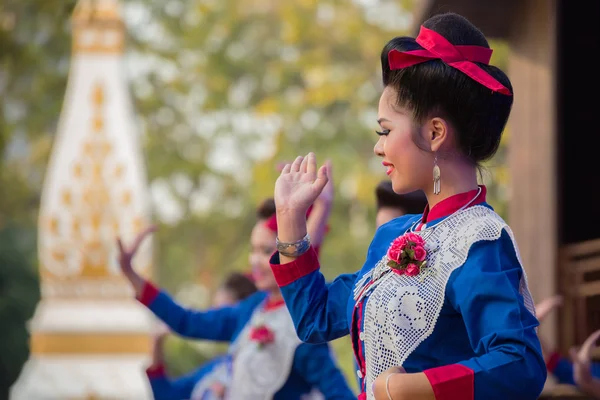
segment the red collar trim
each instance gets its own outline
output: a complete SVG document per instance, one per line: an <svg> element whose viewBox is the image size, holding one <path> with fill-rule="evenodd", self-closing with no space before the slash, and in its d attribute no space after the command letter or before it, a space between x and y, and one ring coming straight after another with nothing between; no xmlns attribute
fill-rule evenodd
<svg viewBox="0 0 600 400"><path fill-rule="evenodd" d="M266 301L264 306L264 310L267 311L271 311L279 308L285 304L284 300L280 299L274 300L269 297Z"/></svg>
<svg viewBox="0 0 600 400"><path fill-rule="evenodd" d="M439 219L450 215L458 210L466 204L470 202L477 193L476 189L471 191L457 194L443 200L437 204L430 210L428 205L427 205L423 214L422 221L425 223ZM471 206L480 204L486 201L487 188L484 185L480 185L481 189L481 192L475 200L471 204Z"/></svg>

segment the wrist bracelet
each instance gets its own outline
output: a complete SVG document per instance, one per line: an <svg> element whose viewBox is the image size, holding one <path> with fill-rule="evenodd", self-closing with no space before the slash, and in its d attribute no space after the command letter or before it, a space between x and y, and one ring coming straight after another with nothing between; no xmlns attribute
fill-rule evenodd
<svg viewBox="0 0 600 400"><path fill-rule="evenodd" d="M310 247L310 237L307 233L303 238L297 241L289 243L284 242L280 242L278 236L276 239L276 247L278 252L282 255L293 258L298 257L305 253Z"/></svg>
<svg viewBox="0 0 600 400"><path fill-rule="evenodd" d="M391 376L397 373L398 372L392 372L394 373L390 373L386 378L385 385L386 393L388 397L388 400L393 400L389 391L389 380Z"/></svg>

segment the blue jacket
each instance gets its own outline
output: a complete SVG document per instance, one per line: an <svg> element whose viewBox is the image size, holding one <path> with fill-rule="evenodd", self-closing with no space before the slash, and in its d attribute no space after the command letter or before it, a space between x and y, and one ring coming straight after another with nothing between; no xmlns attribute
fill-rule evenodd
<svg viewBox="0 0 600 400"><path fill-rule="evenodd" d="M536 329L539 323L533 314L525 307L523 297L520 293L523 271L509 233L505 229L497 240L482 240L471 245L466 261L452 272L445 286L443 305L430 335L413 350L402 365L408 373L425 372L438 398L445 398L444 394L455 393L455 399L507 400L536 400L543 388L546 378L546 370ZM407 232L419 219L420 215L407 215L388 222L378 229L368 251L364 266L357 273L341 275L328 284L319 269L319 260L311 249L291 263L281 265L277 253L271 260L272 267L301 340L310 343L324 343L351 334L358 368L359 383L362 392L366 393L364 338L365 333L363 305L369 301L369 294L356 304L353 292L357 282L366 274L371 272L386 253L393 240ZM416 278L413 285L427 285L427 280L420 282ZM427 222L431 227L445 218ZM484 202L483 207L492 208Z"/></svg>

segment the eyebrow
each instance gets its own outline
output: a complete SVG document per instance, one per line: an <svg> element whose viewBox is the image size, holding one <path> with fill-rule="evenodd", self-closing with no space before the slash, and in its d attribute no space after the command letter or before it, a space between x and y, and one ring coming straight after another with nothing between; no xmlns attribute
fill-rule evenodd
<svg viewBox="0 0 600 400"><path fill-rule="evenodd" d="M383 122L391 122L388 119L384 118L380 118L377 120L378 124L382 125L380 124Z"/></svg>

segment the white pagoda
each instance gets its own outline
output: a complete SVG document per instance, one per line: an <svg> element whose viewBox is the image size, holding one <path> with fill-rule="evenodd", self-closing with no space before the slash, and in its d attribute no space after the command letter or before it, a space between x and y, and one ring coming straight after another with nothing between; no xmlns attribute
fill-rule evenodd
<svg viewBox="0 0 600 400"><path fill-rule="evenodd" d="M80 0L74 9L72 59L65 99L58 129L45 179L39 215L39 255L42 298L29 325L31 354L9 395L12 400L132 399L140 400L153 398L144 371L150 360L150 332L153 320L151 314L135 301L133 291L121 275L117 264L116 237L120 236L128 243L149 223L150 213L146 174L124 67L125 30L117 0ZM151 240L147 240L136 256L135 265L147 276L151 273Z"/></svg>

